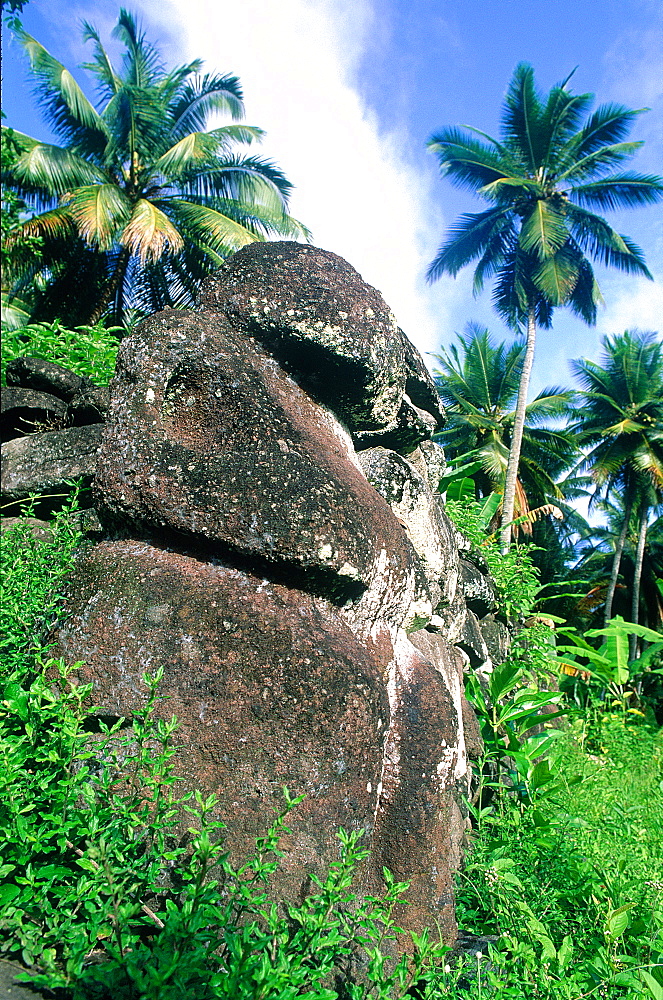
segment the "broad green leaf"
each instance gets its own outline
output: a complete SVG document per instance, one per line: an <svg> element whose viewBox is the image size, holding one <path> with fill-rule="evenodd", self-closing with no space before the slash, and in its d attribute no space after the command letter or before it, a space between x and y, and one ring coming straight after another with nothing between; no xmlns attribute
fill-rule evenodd
<svg viewBox="0 0 663 1000"><path fill-rule="evenodd" d="M653 1000L663 1000L663 987L647 970L642 969L637 972L642 982L648 989Z"/></svg>

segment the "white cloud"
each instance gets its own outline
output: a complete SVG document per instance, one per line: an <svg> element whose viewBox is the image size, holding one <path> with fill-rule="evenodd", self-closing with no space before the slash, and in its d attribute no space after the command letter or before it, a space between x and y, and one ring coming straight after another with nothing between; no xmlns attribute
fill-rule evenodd
<svg viewBox="0 0 663 1000"><path fill-rule="evenodd" d="M156 23L167 24L178 45L174 60L203 57L206 69L237 73L243 85L248 122L264 128L268 133L261 152L276 161L295 186L290 211L311 229L314 243L347 259L368 282L379 288L401 325L422 352L437 349L439 313L434 299L425 294L423 279L431 248L444 227L441 219L429 216L428 178L408 160L408 136L381 133L374 114L364 105L352 81L374 13L370 0L243 0L238 4L218 6L205 0L168 0L166 18L163 3L143 0L142 9Z"/></svg>
<svg viewBox="0 0 663 1000"><path fill-rule="evenodd" d="M663 318L663 286L645 279L631 277L628 281L617 284L613 291L613 298L605 309L600 313L597 325L600 333L612 335L621 333L627 329L637 329L663 332L661 325Z"/></svg>

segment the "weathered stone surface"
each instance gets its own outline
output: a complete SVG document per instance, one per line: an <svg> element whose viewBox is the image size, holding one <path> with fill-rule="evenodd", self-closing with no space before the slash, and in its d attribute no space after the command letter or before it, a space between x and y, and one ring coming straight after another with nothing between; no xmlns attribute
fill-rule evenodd
<svg viewBox="0 0 663 1000"><path fill-rule="evenodd" d="M420 932L434 920L446 941L455 936L452 872L459 866L462 821L455 794L457 783L466 782L467 767L461 721L455 702L455 692L458 687L457 671L451 665L453 651L450 646L444 673L431 661L432 643L426 644L427 633L423 630L397 640L395 663L389 677L391 724L386 743L382 790L378 805L374 852L375 864L389 868L398 880L409 880L408 905L398 911L397 920L409 929Z"/></svg>
<svg viewBox="0 0 663 1000"><path fill-rule="evenodd" d="M83 479L83 485L89 486L94 475L96 463L96 454L101 438L102 425L97 424L79 428L71 428L14 439L2 445L2 469L1 492L2 501L6 503L25 499L29 496L46 494L53 496L70 490L65 481Z"/></svg>
<svg viewBox="0 0 663 1000"><path fill-rule="evenodd" d="M66 407L62 400L47 393L25 388L4 387L0 397L0 437L3 442L40 430L40 425L55 423L64 419Z"/></svg>
<svg viewBox="0 0 663 1000"><path fill-rule="evenodd" d="M315 398L330 406L354 435L388 432L392 437L402 435L409 442L431 436L411 404L431 412L433 429L440 421L441 405L434 385L414 347L407 341L379 292L365 283L349 264L332 253L294 242L252 243L232 256L221 271L202 285L199 302L201 308L223 311L235 327L254 335ZM404 406L408 384L412 394L409 405Z"/></svg>
<svg viewBox="0 0 663 1000"><path fill-rule="evenodd" d="M388 649L359 642L331 604L245 572L130 540L102 542L79 560L70 582L66 620L59 630L57 652L70 661L83 660L78 681L95 683L93 699L104 714L130 717L144 702L143 672L165 669L160 693L169 697L159 711L179 718L177 771L191 788L219 795L218 817L228 824L228 845L236 861L249 856L255 837L264 833L271 810L281 804L283 786L307 798L288 821L294 833L281 844L287 851L278 883L285 897L296 900L308 875L319 874L338 856L337 827L364 831L368 846L372 841L389 707L384 679Z"/></svg>
<svg viewBox="0 0 663 1000"><path fill-rule="evenodd" d="M481 618L497 609L497 597L494 585L487 575L481 572L474 563L464 559L460 559L460 575L461 585L467 606L477 617Z"/></svg>
<svg viewBox="0 0 663 1000"><path fill-rule="evenodd" d="M406 394L395 420L389 429L377 431L356 431L352 436L358 450L376 446L381 446L399 451L407 451L419 444L422 440L431 438L439 426L438 421L429 413L415 406Z"/></svg>
<svg viewBox="0 0 663 1000"><path fill-rule="evenodd" d="M52 394L67 402L83 389L93 386L91 380L79 376L61 366L43 359L34 357L21 357L8 361L6 368L6 380L8 386L18 386Z"/></svg>
<svg viewBox="0 0 663 1000"><path fill-rule="evenodd" d="M448 605L441 604L437 607L428 627L432 630L437 631L453 645L462 633L467 614L467 606L461 589L459 586L453 599Z"/></svg>
<svg viewBox="0 0 663 1000"><path fill-rule="evenodd" d="M67 408L67 417L72 426L81 426L93 423L103 422L107 417L110 399L110 393L108 388L94 385L90 385L83 388L72 397Z"/></svg>
<svg viewBox="0 0 663 1000"><path fill-rule="evenodd" d="M499 621L492 614L485 617L479 621L479 627L491 660L494 665L502 664L506 659L508 655L511 643L511 639L509 630L506 625Z"/></svg>
<svg viewBox="0 0 663 1000"><path fill-rule="evenodd" d="M490 662L490 656L475 614L468 609L462 629L454 644L467 653L471 667L476 668Z"/></svg>
<svg viewBox="0 0 663 1000"><path fill-rule="evenodd" d="M445 423L445 412L438 391L421 355L403 331L399 329L404 346L406 369L406 392L409 398L414 405L432 415L436 420L438 429Z"/></svg>
<svg viewBox="0 0 663 1000"><path fill-rule="evenodd" d="M84 663L79 679L94 682L93 700L107 715L130 715L144 700L142 673L164 666L165 713L180 717L178 768L190 786L218 794L233 857L242 858L269 822L283 785L307 797L291 821L276 896L296 900L336 856L335 829L363 829L369 853L357 890L379 890L383 864L411 884L401 926L454 938L452 878L458 863L463 818L457 804L468 783L461 676L466 654L420 628L433 614L433 603L454 608L457 572L454 532L430 486L438 483L439 449L420 443L441 420L434 392L380 297L339 257L299 245L270 243L241 250L203 291L202 308L194 314L170 310L152 317L122 343L95 480L99 524L90 533L99 542L80 558L72 579L66 617L58 627L57 652ZM401 520L365 477L346 425L354 435L396 435L395 446L417 450L420 471L393 452L374 451L399 471L401 494L392 500ZM405 631L420 626L410 642Z"/></svg>
<svg viewBox="0 0 663 1000"><path fill-rule="evenodd" d="M444 451L441 445L431 440L420 441L417 448L413 451L405 454L406 458L417 470L427 482L433 494L437 494L440 480L444 474L447 466ZM437 497L439 505L441 505L441 497Z"/></svg>
<svg viewBox="0 0 663 1000"><path fill-rule="evenodd" d="M386 501L405 527L416 552L421 560L432 595L434 607L443 599L446 604L454 598L458 577L458 557L454 546L450 542L447 525L443 519L435 497L426 482L412 464L393 451L379 447L361 451L358 456L362 467L369 482Z"/></svg>
<svg viewBox="0 0 663 1000"><path fill-rule="evenodd" d="M207 552L234 553L256 567L269 566L305 588L343 601L366 593L364 604L371 622L380 619L400 626L405 608L415 599L416 557L400 525L357 468L351 442L333 416L318 405L257 345L231 330L222 316L169 311L150 318L122 344L95 485L101 519L159 532L165 529L205 544Z"/></svg>

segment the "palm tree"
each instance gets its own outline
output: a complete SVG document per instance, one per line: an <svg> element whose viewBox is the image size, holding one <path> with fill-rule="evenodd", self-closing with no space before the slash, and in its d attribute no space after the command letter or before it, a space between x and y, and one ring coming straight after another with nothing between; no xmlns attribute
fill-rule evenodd
<svg viewBox="0 0 663 1000"><path fill-rule="evenodd" d="M473 474L480 496L502 489L512 436L515 417L514 409L524 361L525 344L519 340L508 347L503 343L495 343L487 329L468 322L465 335L457 334L458 342L434 357L440 366L433 374L447 413L447 426L437 437L451 459L473 459L480 467ZM574 392L557 387L549 387L527 406L521 453L520 471L516 491L516 516L525 514L529 508L564 499L564 494L557 484L559 477L577 462L578 451L574 436L564 429L545 425L568 415Z"/></svg>
<svg viewBox="0 0 663 1000"><path fill-rule="evenodd" d="M640 581L648 522L663 493L663 346L655 333L626 332L621 335L603 339L604 354L599 364L585 359L572 361L572 370L581 384L582 416L572 429L578 434L579 442L590 448L579 468L589 469L595 485L595 501L616 491L622 498L623 514L620 532L616 540L611 576L606 596L604 617L607 623L612 614L612 606L625 542L633 514L637 512L639 538L633 588L633 622L638 620Z"/></svg>
<svg viewBox="0 0 663 1000"><path fill-rule="evenodd" d="M491 204L484 213L461 215L430 266L427 277L432 281L445 273L455 276L466 265L476 260L473 289L478 293L488 278L495 278L494 302L499 313L512 328L526 327L527 341L506 478L501 539L503 548L508 549L530 374L534 356L537 326L550 327L554 308L565 305L588 324L594 324L601 294L589 259L651 278L640 249L626 237L615 232L602 217L589 210L653 204L663 193L663 179L614 169L634 154L642 143L624 141L639 111L612 104L601 106L582 123L593 101L593 94L572 95L567 88L569 77L544 96L536 90L532 66L519 63L511 80L503 108L501 142L476 129L449 127L432 136L427 146L436 154L442 171L456 186L468 188Z"/></svg>
<svg viewBox="0 0 663 1000"><path fill-rule="evenodd" d="M617 614L655 630L663 627L663 516L657 514L661 509L661 497L650 512L640 562L641 530L642 520L638 511L631 508L631 515L624 538L619 564L619 572L612 600L611 617ZM590 579L590 587L579 608L586 614L600 610L600 620L596 615L591 627L599 627L605 623L605 603L615 562L615 551L622 536L625 519L625 498L616 492L608 500L598 500L596 506L606 520L601 524L595 525L579 547L573 573ZM633 611L637 594L637 611ZM636 578L641 582L636 587Z"/></svg>
<svg viewBox="0 0 663 1000"><path fill-rule="evenodd" d="M37 306L37 318L55 314L72 323L90 322L105 314L120 324L131 306L144 311L192 302L200 279L239 246L275 235L292 239L309 236L304 227L288 215L287 206L291 186L280 170L269 161L237 150L261 139L263 132L255 127L237 123L245 114L238 77L213 73L202 75L199 59L166 72L156 48L148 42L131 14L122 9L114 34L124 45L122 69L116 71L94 27L84 23L84 39L94 44L92 61L83 65L96 79L99 96L97 108L90 102L67 69L19 26L16 32L29 57L39 102L49 125L63 145L50 145L14 131L22 155L5 175L6 184L31 203L37 214L22 226L25 233L41 237L41 259L35 263L18 252L14 263L15 290L33 281L37 273L47 273L49 283ZM210 114L227 113L234 122L205 131Z"/></svg>

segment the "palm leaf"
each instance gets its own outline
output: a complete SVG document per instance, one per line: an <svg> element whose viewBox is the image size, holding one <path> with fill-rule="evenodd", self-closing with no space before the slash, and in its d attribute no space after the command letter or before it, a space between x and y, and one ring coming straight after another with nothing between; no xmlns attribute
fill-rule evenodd
<svg viewBox="0 0 663 1000"><path fill-rule="evenodd" d="M60 207L34 216L22 224L16 235L19 240L22 235L43 237L64 241L76 235L76 229L70 213L65 209ZM14 234L10 234L9 241L14 238Z"/></svg>
<svg viewBox="0 0 663 1000"><path fill-rule="evenodd" d="M162 172L170 178L184 177L193 170L199 170L207 164L218 170L218 162L214 161L221 155L228 153L236 142L249 143L260 140L264 134L263 130L248 126L235 125L222 127L209 132L191 132L176 143L155 161L154 169Z"/></svg>
<svg viewBox="0 0 663 1000"><path fill-rule="evenodd" d="M160 56L155 46L146 41L145 34L140 31L138 24L133 14L122 8L119 15L117 24L113 30L113 35L125 44L126 52L124 58L124 83L139 88L148 88L159 82L164 76L163 67Z"/></svg>
<svg viewBox="0 0 663 1000"><path fill-rule="evenodd" d="M538 199L534 204L531 211L523 220L519 238L520 245L527 253L533 253L541 260L551 257L559 251L567 241L569 235L564 217L549 201Z"/></svg>
<svg viewBox="0 0 663 1000"><path fill-rule="evenodd" d="M139 258L142 263L156 261L167 251L173 254L177 253L183 248L184 242L178 230L164 213L147 199L140 199L135 205L131 216L120 238L119 242Z"/></svg>
<svg viewBox="0 0 663 1000"><path fill-rule="evenodd" d="M597 180L591 183L575 186L569 194L578 204L608 209L624 208L657 203L663 196L663 182L660 177L627 172Z"/></svg>
<svg viewBox="0 0 663 1000"><path fill-rule="evenodd" d="M81 185L92 184L105 180L103 173L95 166L69 149L37 142L34 143L21 155L12 168L13 177L22 191L29 192L43 191L50 197L54 197Z"/></svg>
<svg viewBox="0 0 663 1000"><path fill-rule="evenodd" d="M513 228L508 209L497 207L482 213L462 215L455 225L450 228L448 241L442 245L427 272L427 281L437 280L444 272L454 276L468 263L482 255L491 241L503 244L504 236L512 234ZM494 254L491 258L491 268L495 269L498 265L500 255Z"/></svg>
<svg viewBox="0 0 663 1000"><path fill-rule="evenodd" d="M94 41L94 55L93 62L82 64L82 68L86 69L93 73L100 82L106 96L110 97L121 88L122 82L115 72L108 54L103 46L99 35L96 29L86 21L83 21L83 41Z"/></svg>
<svg viewBox="0 0 663 1000"><path fill-rule="evenodd" d="M521 63L515 69L507 94L502 115L502 130L511 151L517 150L520 160L532 175L543 162L549 143L545 128L546 121L540 96L535 88L533 69L529 64Z"/></svg>
<svg viewBox="0 0 663 1000"><path fill-rule="evenodd" d="M110 250L130 217L131 213L131 204L124 194L114 185L110 184L83 186L72 192L65 206L75 223L79 234L86 243L103 251Z"/></svg>
<svg viewBox="0 0 663 1000"><path fill-rule="evenodd" d="M68 144L85 154L102 153L108 138L108 131L103 120L84 94L71 73L36 40L20 27L16 33L30 60L32 71L37 79L37 96L52 130Z"/></svg>
<svg viewBox="0 0 663 1000"><path fill-rule="evenodd" d="M232 75L206 74L183 86L175 99L169 105L169 113L172 124L172 133L175 138L181 137L191 130L200 131L204 130L209 115L213 113L229 114L232 119L236 121L244 117L243 93L238 78Z"/></svg>
<svg viewBox="0 0 663 1000"><path fill-rule="evenodd" d="M645 109L632 110L620 105L612 104L605 104L597 108L580 132L573 150L574 159L582 158L604 147L619 143L627 136L635 120Z"/></svg>
<svg viewBox="0 0 663 1000"><path fill-rule="evenodd" d="M447 176L456 186L469 188L473 191L479 191L494 181L513 173L513 165L510 161L506 163L495 149L477 141L457 128L449 128L432 136L426 146L437 156L443 176Z"/></svg>
<svg viewBox="0 0 663 1000"><path fill-rule="evenodd" d="M244 156L235 154L224 158L221 164L215 166L203 165L189 176L181 180L179 185L181 193L192 200L232 199L265 205L286 207L292 186L281 170L270 161L256 156Z"/></svg>
<svg viewBox="0 0 663 1000"><path fill-rule="evenodd" d="M199 205L179 199L174 199L169 204L170 213L176 220L180 229L184 233L198 245L222 260L230 253L262 238L220 212L203 205Z"/></svg>

